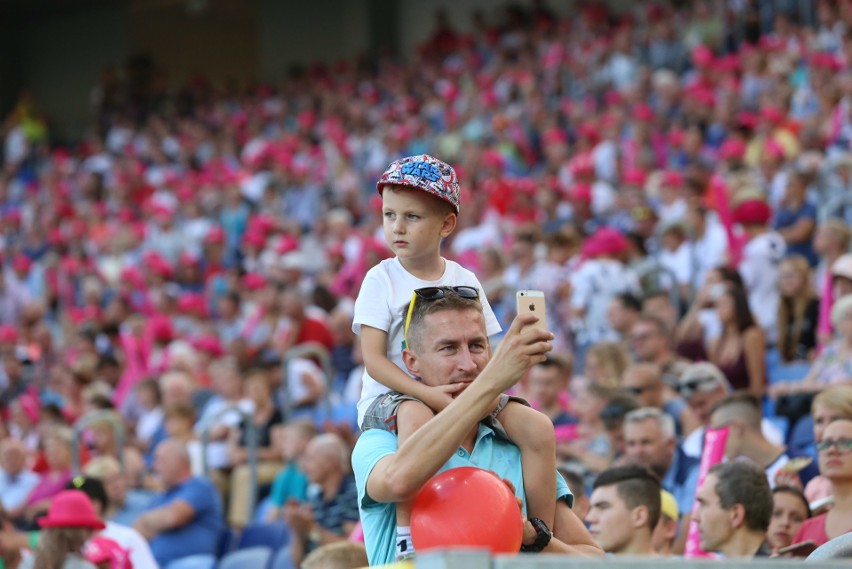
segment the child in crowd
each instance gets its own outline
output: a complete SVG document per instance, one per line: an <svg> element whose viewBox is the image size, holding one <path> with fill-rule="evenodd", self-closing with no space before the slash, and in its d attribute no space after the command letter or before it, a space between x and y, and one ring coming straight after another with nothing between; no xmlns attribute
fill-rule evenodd
<svg viewBox="0 0 852 569"><path fill-rule="evenodd" d="M380 428L396 431L401 443L437 412L443 409L466 384L459 383L437 388L428 387L412 379L405 371L401 356L404 351L406 312L412 302L428 302L442 296L442 286L452 286L460 294L478 298L482 304L488 335L499 333L500 327L475 275L458 264L441 256L441 241L454 231L459 211L460 186L454 168L428 155L417 155L401 159L391 164L376 185L382 197L382 214L385 240L396 257L381 262L366 275L355 304L353 330L360 335L365 369L361 398L358 404L358 420L363 429ZM540 519L552 528L555 511L555 447L553 427L548 417L503 395L492 413L505 430L505 434L520 448L529 516ZM407 557L413 552L408 519L411 505L399 504L397 508L397 555Z"/></svg>

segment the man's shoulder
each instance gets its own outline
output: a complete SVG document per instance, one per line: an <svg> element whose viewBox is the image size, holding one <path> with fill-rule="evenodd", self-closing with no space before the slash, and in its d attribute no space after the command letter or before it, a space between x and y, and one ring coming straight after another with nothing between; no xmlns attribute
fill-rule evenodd
<svg viewBox="0 0 852 569"><path fill-rule="evenodd" d="M356 481L360 484L366 482L366 476L379 459L396 451L398 447L398 439L393 433L379 429L369 429L360 435L354 447L351 459Z"/></svg>

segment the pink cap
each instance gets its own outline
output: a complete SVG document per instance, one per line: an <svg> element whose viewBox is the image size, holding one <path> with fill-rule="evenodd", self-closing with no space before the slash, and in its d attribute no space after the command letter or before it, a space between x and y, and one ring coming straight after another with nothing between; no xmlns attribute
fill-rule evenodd
<svg viewBox="0 0 852 569"><path fill-rule="evenodd" d="M723 160L741 160L745 154L746 148L744 143L741 139L733 138L725 141L721 146L719 150L719 157Z"/></svg>
<svg viewBox="0 0 852 569"><path fill-rule="evenodd" d="M622 182L627 185L636 186L644 186L647 178L646 174L644 171L637 169L632 169L625 171L622 177Z"/></svg>
<svg viewBox="0 0 852 569"><path fill-rule="evenodd" d="M264 288L267 284L266 280L264 276L258 273L248 273L242 277L242 285L247 289L253 291L259 290Z"/></svg>
<svg viewBox="0 0 852 569"><path fill-rule="evenodd" d="M653 121L654 117L654 112L653 108L649 105L645 104L640 104L633 108L633 118L638 121L643 122L649 122Z"/></svg>
<svg viewBox="0 0 852 569"><path fill-rule="evenodd" d="M629 243L622 233L612 228L605 227L598 230L584 241L582 248L582 253L584 257L593 258L604 255L617 255L622 253L628 249Z"/></svg>
<svg viewBox="0 0 852 569"><path fill-rule="evenodd" d="M674 171L666 171L662 177L662 184L669 186L678 187L682 186L684 181L683 176L680 172Z"/></svg>
<svg viewBox="0 0 852 569"><path fill-rule="evenodd" d="M0 325L0 344L13 344L17 343L18 339L18 334L17 330L14 325L8 324Z"/></svg>
<svg viewBox="0 0 852 569"><path fill-rule="evenodd" d="M769 221L772 215L772 209L766 201L758 199L748 199L737 205L732 214L733 222L745 225L766 225Z"/></svg>
<svg viewBox="0 0 852 569"><path fill-rule="evenodd" d="M210 244L220 244L224 243L225 236L225 232L221 226L215 226L209 230L204 239L205 243Z"/></svg>
<svg viewBox="0 0 852 569"><path fill-rule="evenodd" d="M703 68L709 67L713 62L715 57L712 49L705 45L699 44L694 47L691 53L691 57L693 62L696 67Z"/></svg>

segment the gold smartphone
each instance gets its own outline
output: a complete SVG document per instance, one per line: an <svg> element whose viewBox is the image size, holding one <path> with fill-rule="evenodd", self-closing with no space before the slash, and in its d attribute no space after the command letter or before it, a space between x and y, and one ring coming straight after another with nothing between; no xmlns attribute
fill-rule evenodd
<svg viewBox="0 0 852 569"><path fill-rule="evenodd" d="M533 290L521 290L516 293L516 303L518 315L526 313L531 313L538 317L538 321L531 325L532 326L547 331L546 312L546 305L543 291Z"/></svg>

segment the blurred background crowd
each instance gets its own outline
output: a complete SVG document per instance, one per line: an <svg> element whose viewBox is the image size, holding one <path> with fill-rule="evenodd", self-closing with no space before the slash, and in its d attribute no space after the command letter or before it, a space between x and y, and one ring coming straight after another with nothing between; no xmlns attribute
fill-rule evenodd
<svg viewBox="0 0 852 569"><path fill-rule="evenodd" d="M609 465L637 461L656 470L681 507L675 517L690 513L703 431L734 405L728 457L746 456L766 467L770 482L803 490L812 506L826 508L833 490L813 460L784 464L796 457L816 458L822 430L831 419L852 417L852 103L852 1L640 2L617 14L591 1L565 19L540 2L474 13L471 33L460 33L444 12L436 14L431 37L413 55L311 65L281 84L221 85L201 78L176 87L145 73L106 73L92 92L93 123L72 145L53 145L49 119L26 93L2 123L3 148L0 181L0 501L11 525L0 538L6 545L48 510L53 497L83 473L105 487L104 518L133 527L148 539L161 567L192 553L222 554L226 536L271 521L282 523L277 545L290 541L292 563L315 546L347 538L359 519L349 463L362 370L358 342L351 329L353 302L366 271L389 254L381 234L380 200L374 184L391 160L425 151L455 166L463 188L459 228L444 243L444 254L476 272L505 330L514 315L516 290L544 289L557 348L551 361L532 370L516 389L556 424L559 460L578 498ZM628 428L648 424L648 407L674 418L674 433L659 422L659 447L643 448ZM191 513L171 508L174 488L192 478Z"/></svg>

